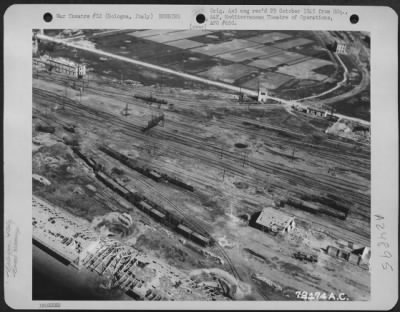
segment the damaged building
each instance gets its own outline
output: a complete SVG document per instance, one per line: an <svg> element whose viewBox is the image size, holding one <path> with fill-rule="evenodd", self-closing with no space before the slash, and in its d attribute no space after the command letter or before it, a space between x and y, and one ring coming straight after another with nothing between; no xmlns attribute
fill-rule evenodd
<svg viewBox="0 0 400 312"><path fill-rule="evenodd" d="M265 207L260 213L253 226L265 232L269 232L275 234L292 232L296 225L294 217L282 211L272 207Z"/></svg>

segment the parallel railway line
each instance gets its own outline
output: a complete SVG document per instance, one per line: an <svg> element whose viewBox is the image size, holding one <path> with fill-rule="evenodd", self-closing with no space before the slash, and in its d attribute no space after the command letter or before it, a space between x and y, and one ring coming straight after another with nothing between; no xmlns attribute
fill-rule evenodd
<svg viewBox="0 0 400 312"><path fill-rule="evenodd" d="M124 129L130 135L142 140L156 140L158 144L163 145L169 149L173 148L178 152L183 153L182 145L184 145L186 150L190 148L195 149L190 157L201 158L200 154L208 152L201 160L208 162L213 162L222 169L229 169L237 173L241 172L241 176L247 173L241 169L237 168L237 163L242 163L242 156L225 150L221 151L220 147L207 144L200 139L190 137L176 133L172 134L154 129L151 137L140 133L141 127L122 119L115 115L102 111L96 110L86 106L77 104L72 100L63 96L35 88L33 93L46 97L50 97L57 101L62 100L64 104L75 109L88 113L93 116L103 118L108 122L115 125L119 128ZM335 191L338 189L345 192L350 192L350 198L354 199L358 202L365 205L369 205L369 200L368 196L354 191L355 184L344 180L333 179L322 174L315 174L312 178L307 176L307 173L299 171L298 169L292 168L288 169L278 164L270 163L260 163L247 159L246 165L265 173L278 175L286 175L296 183L299 182L308 187L315 187L314 180L318 178L319 186L323 185L326 192ZM231 167L227 164L227 158L234 162ZM221 153L224 159L223 162L217 158ZM172 146L171 142L180 144L178 146ZM165 140L169 141L167 144Z"/></svg>
<svg viewBox="0 0 400 312"><path fill-rule="evenodd" d="M316 174L312 177L291 168L287 169L277 164L270 163L266 164L262 164L249 160L246 163L246 167L252 167L257 171L249 178L248 169L241 166L242 161L241 157L231 152L223 151L223 159L218 159L221 152L220 147L208 145L207 147L200 139L188 138L182 135L169 134L155 129L151 132L151 136L142 134L141 127L131 123L115 115L78 104L74 101L68 98L40 89L34 88L33 92L35 96L39 96L50 103L56 103L62 100L67 108L68 107L75 113L82 117L89 118L104 126L104 122L108 123L118 128L120 132L130 137L134 137L142 141L151 141L161 146L175 155L180 155L199 160L206 164L216 168L221 171L225 169L239 176L245 181L254 182L254 178L261 182L265 177L265 174L279 176L279 178L270 183L272 189L278 194L284 195L289 183L291 186L291 194L300 196L304 193L304 188L318 190L322 193L326 193L341 194L346 193L346 198L349 203L358 203L357 214L366 215L369 213L370 201L368 195L354 191L354 183L343 183L337 179L327 178L320 174Z"/></svg>

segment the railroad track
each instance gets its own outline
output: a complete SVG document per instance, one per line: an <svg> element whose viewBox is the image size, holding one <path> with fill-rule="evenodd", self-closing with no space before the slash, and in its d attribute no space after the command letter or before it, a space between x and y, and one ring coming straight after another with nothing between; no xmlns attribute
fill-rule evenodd
<svg viewBox="0 0 400 312"><path fill-rule="evenodd" d="M346 162L346 166L350 167L353 172L360 172L360 167L361 167L368 171L370 167L369 162L369 157L367 154L364 159L368 162L365 164L359 160L362 154L347 153L345 152L340 155L337 154L337 149L335 149L319 145L317 149L315 145L299 141L282 138L280 135L279 140L287 143L291 146L296 146L298 149L307 150L307 152L313 152L319 156L323 156L331 161L340 165L344 165L338 161L340 160ZM254 130L248 129L248 127L240 125L247 120L235 117L230 117L229 120L223 119L219 121L220 126L229 125L229 129L235 128L246 134L253 135L260 135ZM284 128L266 125L263 125L264 130L268 130L274 131L278 133L289 134L292 136L300 138L299 140L303 139L307 136L296 132L289 131ZM168 125L173 125L172 131L187 128L187 125L173 120L169 120ZM263 133L263 137L267 137L273 140L277 140L276 135L269 134L264 131ZM143 104L135 103L135 105L139 105L146 108L147 104ZM347 144L340 141L332 141L337 144L340 142L341 145ZM101 93L105 94L100 89L94 89ZM194 135L192 131L189 135L193 138ZM121 96L122 95L113 92L112 94ZM128 98L132 97L128 95L124 95ZM204 138L200 138L201 141Z"/></svg>
<svg viewBox="0 0 400 312"><path fill-rule="evenodd" d="M120 129L124 129L125 134L143 141L151 140L177 154L182 154L190 158L200 160L220 170L226 169L240 176L245 180L250 181L248 175L247 170L237 165L243 160L236 155L223 150L223 160L217 158L220 152L220 148L204 148L204 143L195 139L187 140L182 135L176 136L164 133L157 135L153 132L151 137L141 133L141 127L135 125L122 119L115 115L93 109L89 107L81 105L70 99L41 89L37 90L33 89L35 94L40 94L50 102L63 100L65 104L73 110L79 115L86 114L91 118L104 126L104 120L114 125ZM315 182L315 177L310 178L301 173L291 172L287 169L269 165L262 165L249 161L245 164L265 173L275 175L279 175L279 180L275 181L271 185L274 189L283 191L287 188L287 184L292 184L291 189L292 193L301 196L302 190L296 190L298 184L309 189L318 189L322 192L337 194L339 190L347 193L346 199L350 202L357 203L365 208L370 206L369 196L362 194L353 191L354 184L344 184L340 185L336 178L334 181L319 179ZM263 177L257 173L257 177L262 180ZM181 148L184 144L184 149ZM297 185L294 188L293 184Z"/></svg>
<svg viewBox="0 0 400 312"><path fill-rule="evenodd" d="M187 134L171 134L157 131L153 131L151 136L145 135L141 133L141 127L131 123L115 115L78 104L71 99L39 88L33 88L34 96L38 96L52 104L62 101L66 107L68 107L77 114L86 118L90 118L104 126L105 122L115 126L124 131L126 135L146 141L152 140L169 149L175 153L180 153L186 156L194 159L198 159L221 169L228 169L237 174L247 179L248 175L245 169L240 167L242 159L231 152L226 151L222 151L223 160L218 158L221 152L220 147L214 146L209 146L205 147L204 142L196 138L187 138ZM279 175L281 181L285 181L289 184L291 179L302 184L309 189L318 186L320 190L323 184L323 190L328 192L334 189L333 193L337 193L337 183L323 180L314 181L315 177L304 179L304 174L291 172L287 169L271 165L263 165L249 160L246 165L270 174ZM342 185L341 190L346 191L349 199L369 207L369 196L364 195L353 192L349 192L348 188L353 188L354 185L347 184L345 188ZM221 246L216 245L225 258L227 257L225 250ZM281 182L275 186L284 189L285 183ZM239 272L231 270L237 277ZM181 148L184 144L184 149Z"/></svg>
<svg viewBox="0 0 400 312"><path fill-rule="evenodd" d="M167 203L176 211L180 213L184 220L195 229L201 233L208 235L210 237L212 237L207 230L203 228L200 224L196 222L191 219L188 219L185 212L171 201L169 200L167 195L162 191L161 191L151 183L147 181L138 174L135 178L138 180L144 185L156 193L158 198ZM215 246L220 252L223 256L235 277L242 281L242 279L234 265L229 256L225 251L223 247L216 241Z"/></svg>
<svg viewBox="0 0 400 312"><path fill-rule="evenodd" d="M188 220L184 211L168 199L166 195L161 191L143 178L138 174L136 178L143 184L154 191L162 201L167 202L174 210L178 212L187 223L197 230L201 232L206 234L211 237L207 230L206 230L200 225L192 220ZM215 246L221 254L227 263L232 273L237 279L242 280L242 279L238 272L229 256L225 251L222 246L221 247L217 241ZM38 90L34 90L37 94L41 94L45 95L47 92L42 92Z"/></svg>
<svg viewBox="0 0 400 312"><path fill-rule="evenodd" d="M123 97L130 100L136 100L135 105L139 105L142 107L148 107L148 104L140 103L144 101L138 101L135 99L133 99L132 93L125 93L112 91L94 87L91 83L90 85L84 88L97 92L104 96L107 96L113 99L117 97ZM300 138L305 136L300 133L291 131L285 128L263 124L263 127L268 130L272 130L279 131L283 133L289 133ZM42 79L47 81L56 82L70 83L71 79L63 75L57 75L49 77L43 75ZM325 141L335 146L339 144L344 147L350 148L354 147L354 143L351 144L338 139L327 138ZM240 117L230 116L229 119L237 121L236 125L249 120L245 118ZM110 86L110 82L105 82L102 80L96 80L92 79L91 82L95 82L106 86ZM359 145L364 148L364 152L369 153L369 146L360 143ZM184 124L171 120L168 122L180 126L186 126ZM354 153L351 155L358 157L363 156L359 153ZM328 148L323 145L319 145L317 149ZM337 150L334 148L329 148L330 151L334 152ZM120 88L124 86L120 84L114 83ZM219 121L223 123L227 120L225 119ZM141 94L147 94L144 92L138 92ZM369 159L369 155L366 155L366 159ZM184 100L181 102L185 102L188 100ZM241 127L242 129L246 129L245 127ZM239 105L234 107L240 107ZM231 125L234 123L228 123ZM130 90L126 90L127 92ZM133 92L136 93L137 91Z"/></svg>
<svg viewBox="0 0 400 312"><path fill-rule="evenodd" d="M157 195L157 199L165 202L181 215L182 219L189 225L204 235L205 233L208 237L212 237L207 230L202 227L199 223L195 221L191 218L189 219L184 211L172 202L165 193L158 188L151 182L147 181L143 176L142 178L140 174L135 175L135 180L137 180L151 190ZM226 261L232 273L237 279L242 280L242 279L229 256L225 251L223 247L217 242L215 242L215 246L219 251L222 255Z"/></svg>
<svg viewBox="0 0 400 312"><path fill-rule="evenodd" d="M117 116L103 111L99 111L83 105L77 104L72 100L63 96L42 90L40 91L35 88L33 93L41 93L42 96L49 96L62 101L69 106L82 111L82 110L96 117L101 117L120 128L127 130L130 136L133 136L141 140L157 140L159 145L172 149L171 142L177 143L180 145L184 145L186 149L193 148L192 155L187 156L197 159L202 158L203 161L210 162L214 159L214 164L218 166L220 170L229 169L238 174L241 170L241 175L247 174L242 170L237 168L237 163L242 163L242 157L226 150L222 151L219 147L208 144L207 146L201 139L187 137L189 134L184 135L176 133L172 134L154 129L151 138L147 135L140 133L141 127L135 125L122 119ZM308 187L316 187L314 180L318 179L318 186L324 186L326 192L335 192L337 188L342 191L351 193L352 198L357 199L364 204L369 203L369 197L360 193L354 192L354 182L349 182L345 180L333 179L322 174L314 174L313 177L308 177L306 173L293 168L289 169L278 164L268 163L261 164L248 159L246 162L247 165L268 174L282 175L285 175L290 178L296 183L299 182ZM174 146L175 152L182 151L182 146ZM217 158L221 154L225 158L223 162ZM227 158L233 161L234 164L228 165ZM166 144L165 140L171 141ZM204 153L203 157L199 156Z"/></svg>
<svg viewBox="0 0 400 312"><path fill-rule="evenodd" d="M339 156L337 153L337 148L331 148L321 144L316 147L315 145L300 141L306 137L307 136L297 132L289 131L285 128L262 124L263 130L270 130L274 132L290 135L294 137L298 137L299 141L286 139L280 135L279 140L281 142L285 142L291 146L295 146L308 152L313 152L319 156L323 156L332 161L340 164L339 160L345 161L348 167L352 163L351 170L355 172L359 171L360 166L369 171L370 166L369 161L370 157L369 153L364 157L362 153L349 153L344 148ZM235 128L250 135L260 135L256 131L252 130L245 126L240 125L245 122L249 122L249 120L243 118L230 116L229 120L223 119L219 121L220 126L229 125L230 129ZM132 104L132 94L125 94L120 92L106 91L103 89L96 88L92 85L86 88L97 93L111 98L122 97L126 100L130 100L130 102L120 101L127 104ZM343 147L352 145L348 143L337 140L327 139L327 143L334 145L340 144ZM187 127L187 125L173 120L169 120L168 123L180 129ZM273 140L277 140L276 135L267 134L267 131L263 131L263 135ZM136 100L134 105L138 105L144 108L148 108L148 105ZM62 82L69 81L65 78L59 77L55 79ZM367 163L360 162L360 158L363 158ZM99 83L105 83L99 80L95 81ZM193 133L189 134L193 137Z"/></svg>

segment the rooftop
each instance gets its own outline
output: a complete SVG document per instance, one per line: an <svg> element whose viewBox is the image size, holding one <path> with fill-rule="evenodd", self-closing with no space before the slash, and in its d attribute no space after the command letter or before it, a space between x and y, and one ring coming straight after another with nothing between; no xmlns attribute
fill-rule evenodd
<svg viewBox="0 0 400 312"><path fill-rule="evenodd" d="M282 211L272 207L265 207L261 212L259 216L255 222L266 227L270 227L274 225L277 226L285 226L287 222L293 219L293 216L290 215Z"/></svg>

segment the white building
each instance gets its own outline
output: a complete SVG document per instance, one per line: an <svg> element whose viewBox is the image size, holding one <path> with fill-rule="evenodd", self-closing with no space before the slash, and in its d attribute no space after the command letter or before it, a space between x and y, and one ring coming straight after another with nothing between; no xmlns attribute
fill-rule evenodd
<svg viewBox="0 0 400 312"><path fill-rule="evenodd" d="M38 40L35 38L33 38L32 43L32 55L35 56L38 54Z"/></svg>
<svg viewBox="0 0 400 312"><path fill-rule="evenodd" d="M263 103L267 102L268 98L268 90L264 87L259 87L258 94L258 102Z"/></svg>
<svg viewBox="0 0 400 312"><path fill-rule="evenodd" d="M291 232L295 227L295 221L294 217L278 209L271 207L265 207L261 212L259 216L256 221L256 223L262 230L277 233Z"/></svg>
<svg viewBox="0 0 400 312"><path fill-rule="evenodd" d="M342 41L337 41L336 53L341 54L347 54L348 50L348 46L347 46L346 42Z"/></svg>
<svg viewBox="0 0 400 312"><path fill-rule="evenodd" d="M42 61L46 64L52 67L52 68L55 72L64 73L75 77L80 78L84 77L86 74L86 65L77 63L61 58L53 59L55 58L48 57L46 58L42 58Z"/></svg>

